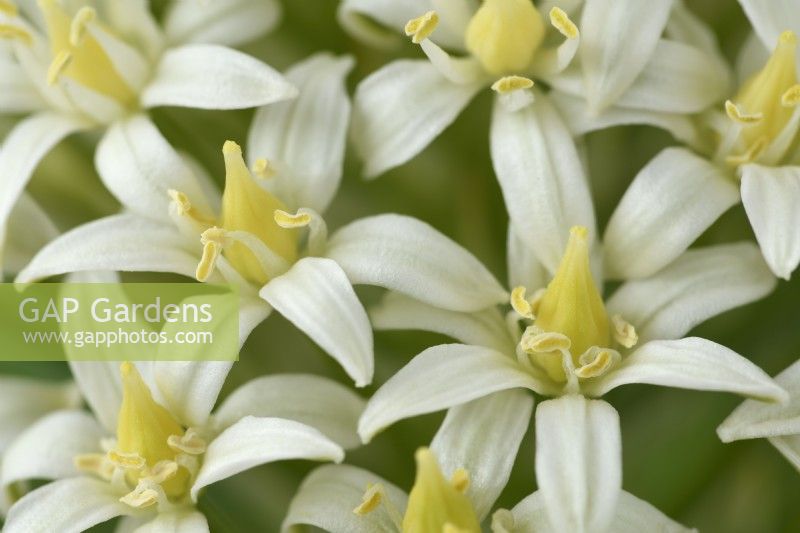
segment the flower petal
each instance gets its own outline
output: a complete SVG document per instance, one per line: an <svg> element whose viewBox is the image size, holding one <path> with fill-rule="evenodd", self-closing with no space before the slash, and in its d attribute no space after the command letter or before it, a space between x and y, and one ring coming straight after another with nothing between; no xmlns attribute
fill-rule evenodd
<svg viewBox="0 0 800 533"><path fill-rule="evenodd" d="M34 112L46 108L47 104L39 94L35 86L29 79L26 73L18 63L14 60L12 55L0 53L0 112L6 114Z"/></svg>
<svg viewBox="0 0 800 533"><path fill-rule="evenodd" d="M605 531L613 518L622 485L622 460L621 439L618 414L612 406L601 400L588 400L578 395L569 395L539 404L536 414L536 465L537 483L545 503L545 511L556 531L571 532L586 532Z"/></svg>
<svg viewBox="0 0 800 533"><path fill-rule="evenodd" d="M256 107L295 97L298 91L277 72L269 66L246 54L219 45L192 44L170 49L162 56L153 79L142 93L141 102L144 107L152 107L168 105L204 109L236 109Z"/></svg>
<svg viewBox="0 0 800 533"><path fill-rule="evenodd" d="M586 94L591 109L599 111L611 104L629 88L648 62L666 25L673 0L659 0L643 3L636 0L586 0L580 24L581 32L580 58L583 66Z"/></svg>
<svg viewBox="0 0 800 533"><path fill-rule="evenodd" d="M225 2L209 2L198 5L193 3L177 2L170 4L164 23L164 30L169 41L173 43L210 43L228 46L237 46L258 38L270 31L278 24L281 16L281 5L273 0L229 0Z"/></svg>
<svg viewBox="0 0 800 533"><path fill-rule="evenodd" d="M247 416L228 428L209 444L203 463L191 491L192 500L196 501L199 491L207 485L232 476L255 466L271 462L290 459L327 460L339 462L344 458L344 451L337 445L315 429L298 422L277 418L260 418Z"/></svg>
<svg viewBox="0 0 800 533"><path fill-rule="evenodd" d="M120 373L120 363L116 361L111 362L103 361L68 361L70 369L83 397L99 421L109 434L115 434L117 427L117 417L122 401L122 389Z"/></svg>
<svg viewBox="0 0 800 533"><path fill-rule="evenodd" d="M5 274L12 274L20 272L42 247L57 236L59 231L46 213L27 193L22 192L10 214L4 242L0 240L0 258L2 258L0 273Z"/></svg>
<svg viewBox="0 0 800 533"><path fill-rule="evenodd" d="M514 353L516 342L511 336L506 323L499 311L495 308L488 308L482 311L470 313L444 310L419 301L399 293L388 292L378 305L370 309L369 314L373 327L377 330L415 329L445 334L462 343L483 346L505 353Z"/></svg>
<svg viewBox="0 0 800 533"><path fill-rule="evenodd" d="M666 268L648 278L625 282L607 302L607 308L612 312L620 315L635 327L641 343L656 339L661 340L676 339L683 336L695 326L712 317L731 309L757 300L767 295L774 289L776 282L754 244L747 241L689 250Z"/></svg>
<svg viewBox="0 0 800 533"><path fill-rule="evenodd" d="M390 214L359 219L338 230L329 242L327 255L339 264L353 284L367 284L380 286L403 293L434 306L457 311L476 311L506 301L507 293L487 269L466 250L427 224L411 217Z"/></svg>
<svg viewBox="0 0 800 533"><path fill-rule="evenodd" d="M483 85L479 83L460 85L447 80L428 60L398 60L387 65L364 79L357 87L354 99L353 124L352 131L355 144L365 163L363 171L367 178L372 178L411 159L420 152L449 125L453 122Z"/></svg>
<svg viewBox="0 0 800 533"><path fill-rule="evenodd" d="M517 388L527 388L543 394L556 394L555 387L543 378L537 378L520 367L516 361L505 355L484 347L459 344L448 344L428 348L416 356L384 384L369 401L359 423L359 435L366 444L380 431L400 420L445 409L483 397L495 392Z"/></svg>
<svg viewBox="0 0 800 533"><path fill-rule="evenodd" d="M744 357L723 346L702 338L691 337L678 340L648 342L623 359L619 366L592 383L584 385L589 395L600 396L622 384L643 383L689 389L701 390L724 391L752 397L765 401L785 402L788 398L787 392L774 382L766 373Z"/></svg>
<svg viewBox="0 0 800 533"><path fill-rule="evenodd" d="M121 494L114 492L110 483L87 477L74 477L53 482L29 493L13 505L8 514L3 531L7 533L48 533L54 531L66 533L77 533L121 515L133 514L133 508L119 501Z"/></svg>
<svg viewBox="0 0 800 533"><path fill-rule="evenodd" d="M684 148L669 148L662 151L641 170L626 192L609 221L604 238L605 263L608 275L613 278L636 278L651 275L670 263L682 253L720 216L739 201L736 186L722 170Z"/></svg>
<svg viewBox="0 0 800 533"><path fill-rule="evenodd" d="M519 111L511 112L498 103L494 107L491 131L491 152L494 169L500 183L510 218L520 236L550 271L555 271L561 259L572 226L581 225L588 228L592 239L596 237L593 206L587 181L571 135L547 97L539 94L534 103Z"/></svg>
<svg viewBox="0 0 800 533"><path fill-rule="evenodd" d="M800 261L800 211L796 208L800 201L800 167L767 167L749 163L742 168L742 180L741 189L742 201L765 259L775 275L788 280Z"/></svg>
<svg viewBox="0 0 800 533"><path fill-rule="evenodd" d="M359 396L346 387L329 379L317 376L298 374L280 374L253 379L235 390L222 403L214 415L214 421L217 426L223 428L229 427L245 416L274 417L298 421L317 429L345 448L354 448L360 445L360 440L356 432L358 419L365 407L365 401Z"/></svg>
<svg viewBox="0 0 800 533"><path fill-rule="evenodd" d="M277 178L290 194L288 195L295 207L308 207L323 213L335 194L341 180L347 131L351 107L344 83L355 62L351 56L335 57L324 52L298 63L286 72L286 79L300 89L297 99L261 108L255 114L248 137L248 153L250 158L265 157L278 168Z"/></svg>
<svg viewBox="0 0 800 533"><path fill-rule="evenodd" d="M209 531L209 526L205 516L200 512L188 508L188 511L183 509L157 513L156 518L137 528L135 533L205 533Z"/></svg>
<svg viewBox="0 0 800 533"><path fill-rule="evenodd" d="M523 286L532 291L545 287L549 281L550 275L535 254L534 249L529 245L527 240L522 238L513 223L509 223L507 237L507 261L509 285L513 287Z"/></svg>
<svg viewBox="0 0 800 533"><path fill-rule="evenodd" d="M393 484L368 471L349 465L323 465L310 473L301 484L291 503L281 529L285 533L294 530L294 526L309 525L334 533L369 533L394 531L396 527L384 507L380 506L366 515L357 515L352 510L360 505L366 488L371 484L380 484L391 503L402 513L406 507L407 495Z"/></svg>
<svg viewBox="0 0 800 533"><path fill-rule="evenodd" d="M508 481L521 443L531 419L534 398L525 390L509 390L495 393L450 409L442 425L431 443L431 449L436 457L443 474L450 478L456 470L461 468L467 471L469 478L468 494L479 520L486 516Z"/></svg>
<svg viewBox="0 0 800 533"><path fill-rule="evenodd" d="M229 361L154 361L153 374L161 396L170 412L183 424L189 426L200 426L205 424L233 363Z"/></svg>
<svg viewBox="0 0 800 533"><path fill-rule="evenodd" d="M793 0L772 0L768 2L763 2L759 0L738 0L751 24L765 46L770 50L774 48L780 34L787 29L800 34L800 15Z"/></svg>

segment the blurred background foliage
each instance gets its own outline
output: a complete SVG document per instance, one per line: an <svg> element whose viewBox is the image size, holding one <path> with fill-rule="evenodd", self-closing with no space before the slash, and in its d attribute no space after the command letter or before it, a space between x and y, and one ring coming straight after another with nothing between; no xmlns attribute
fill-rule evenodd
<svg viewBox="0 0 800 533"><path fill-rule="evenodd" d="M606 397L621 413L624 454L624 488L677 520L702 531L734 533L800 531L800 476L765 439L722 445L714 429L741 400L731 395L678 390L636 385L615 390ZM331 230L362 216L388 212L404 213L428 222L473 252L501 281L506 279L505 249L506 211L490 164L488 133L491 96L487 89L441 137L415 159L375 181L364 182L355 152L348 150L342 188L325 218ZM283 24L273 33L243 49L281 70L319 50L353 55L358 63L348 82L351 89L367 75L395 57L423 57L416 47L400 37L395 51L372 50L348 37L335 22L336 2L329 0L286 0ZM766 299L712 319L692 332L723 344L750 358L772 376L800 356L800 279L779 283L777 290ZM200 500L214 531L277 531L291 497L305 474L317 465L297 461L263 466L212 486ZM101 186L90 159L97 137L87 134L68 138L45 160L28 189L64 228L116 211L118 204ZM599 223L602 229L635 173L656 153L674 142L667 134L649 127L618 127L589 135L580 147L585 152ZM251 378L270 373L301 372L321 374L351 384L340 368L312 342L276 313L253 332L230 376L222 397ZM152 116L171 142L200 161L221 184L224 174L220 149L226 138L244 143L253 111L219 112L159 108ZM348 455L347 462L369 469L408 490L414 480L413 450L429 442L443 417L443 412L399 423L377 437L371 444ZM376 384L359 392L367 396L422 349L446 341L446 337L418 332L375 333ZM713 27L726 56L733 61L750 27L735 0L691 0L686 3ZM511 480L497 505L510 507L535 489L533 428L522 443ZM701 238L698 245L754 239L741 206L735 207ZM0 372L63 380L69 374L66 364L2 364ZM358 288L366 305L380 298L379 290ZM0 124L1 134L14 122L7 120ZM156 12L162 12L164 1L155 3Z"/></svg>

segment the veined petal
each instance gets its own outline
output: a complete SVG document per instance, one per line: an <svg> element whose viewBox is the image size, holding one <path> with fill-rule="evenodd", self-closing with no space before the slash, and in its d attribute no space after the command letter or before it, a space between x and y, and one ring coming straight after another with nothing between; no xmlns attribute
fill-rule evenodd
<svg viewBox="0 0 800 533"><path fill-rule="evenodd" d="M485 347L456 344L449 344L432 347L421 352L384 384L369 401L359 423L359 434L366 444L380 431L400 420L445 409L483 397L495 392L517 388L526 388L544 394L558 393L557 388L544 377L538 378L520 367L514 359Z"/></svg>
<svg viewBox="0 0 800 533"><path fill-rule="evenodd" d="M359 84L355 92L352 130L355 144L365 163L363 171L367 178L372 178L409 160L420 152L452 122L482 87L481 83L462 85L456 84L447 79L427 60L397 60L370 75Z"/></svg>
<svg viewBox="0 0 800 533"><path fill-rule="evenodd" d="M64 234L44 247L24 270L17 276L17 282L29 282L64 273L91 270L175 272L193 278L197 266L198 256L188 252L186 239L172 227L131 214L122 214L103 218L76 228Z"/></svg>
<svg viewBox="0 0 800 533"><path fill-rule="evenodd" d="M509 286L514 287L522 286L532 291L546 287L550 279L550 275L537 257L534 250L530 245L529 240L521 237L518 230L513 223L509 223L507 234L507 262Z"/></svg>
<svg viewBox="0 0 800 533"><path fill-rule="evenodd" d="M232 365L231 361L154 361L153 374L162 399L172 415L186 426L200 426L205 424L228 374Z"/></svg>
<svg viewBox="0 0 800 533"><path fill-rule="evenodd" d="M773 0L769 2L762 2L758 0L738 0L752 26L764 45L771 50L777 41L780 34L787 29L800 34L800 15L793 0Z"/></svg>
<svg viewBox="0 0 800 533"><path fill-rule="evenodd" d="M615 210L608 224L603 241L607 274L612 278L635 278L649 276L666 266L682 253L720 216L739 201L735 183L719 167L683 148L667 148L650 161L637 175Z"/></svg>
<svg viewBox="0 0 800 533"><path fill-rule="evenodd" d="M258 38L270 31L278 24L281 16L281 5L275 0L231 0L224 2L208 2L200 5L189 2L175 2L170 5L164 21L164 30L169 42L181 44L186 43L210 43L228 46L237 46Z"/></svg>
<svg viewBox="0 0 800 533"><path fill-rule="evenodd" d="M765 259L775 275L788 280L800 261L800 211L796 208L800 201L800 167L769 167L753 164L743 166L741 189L742 201Z"/></svg>
<svg viewBox="0 0 800 533"><path fill-rule="evenodd" d="M118 361L68 361L70 369L83 397L98 420L106 430L108 434L116 433L118 413L122 402L122 388Z"/></svg>
<svg viewBox="0 0 800 533"><path fill-rule="evenodd" d="M0 377L0 453L2 453L18 434L41 417L55 410L66 408L76 408L79 403L79 395L73 383L53 382L5 375Z"/></svg>
<svg viewBox="0 0 800 533"><path fill-rule="evenodd" d="M114 491L110 483L96 479L81 476L55 481L29 493L13 505L8 514L3 531L7 533L48 533L54 531L69 533L77 533L121 515L133 514L134 508L120 502L119 498L123 495Z"/></svg>
<svg viewBox="0 0 800 533"><path fill-rule="evenodd" d="M439 333L449 336L461 343L488 347L503 353L514 354L516 342L509 333L505 320L496 308L488 308L482 311L467 313L441 309L399 293L388 292L379 304L370 309L369 314L373 327L378 330L414 329Z"/></svg>
<svg viewBox="0 0 800 533"><path fill-rule="evenodd" d="M137 528L134 533L205 533L209 531L208 523L206 518L201 512L189 508L163 512L159 512L154 519Z"/></svg>
<svg viewBox="0 0 800 533"><path fill-rule="evenodd" d="M479 521L487 515L509 479L519 447L531 420L533 399L527 391L509 390L495 393L450 409L442 425L431 443L431 450L436 457L445 477L450 478L459 469L464 469L468 474L469 484L467 492Z"/></svg>
<svg viewBox="0 0 800 533"><path fill-rule="evenodd" d="M73 462L74 457L80 454L100 451L100 439L108 435L90 414L79 410L64 410L54 412L41 418L17 437L4 453L0 481L3 488L17 481L40 479L58 479L80 475Z"/></svg>
<svg viewBox="0 0 800 533"><path fill-rule="evenodd" d="M274 417L298 421L317 429L345 448L355 448L361 444L356 431L358 419L365 407L365 401L345 386L326 378L311 375L295 374L280 374L256 378L246 383L234 391L222 403L214 415L214 422L218 427L227 428L245 416Z"/></svg>
<svg viewBox="0 0 800 533"><path fill-rule="evenodd" d="M594 396L600 396L622 384L643 383L699 390L726 391L767 401L785 402L789 395L762 370L742 356L723 346L702 338L690 337L677 340L648 342L623 359L620 365L594 382L585 384L586 392Z"/></svg>
<svg viewBox="0 0 800 533"><path fill-rule="evenodd" d="M469 252L427 224L411 217L391 214L384 214L357 220L338 230L329 242L327 255L339 264L353 284L367 284L380 286L406 294L419 300L441 308L458 311L476 311L506 301L507 294L490 272Z"/></svg>
<svg viewBox="0 0 800 533"><path fill-rule="evenodd" d="M328 460L339 462L344 458L344 450L317 430L299 422L277 418L260 418L248 416L227 429L210 443L204 457L203 464L191 489L192 499L196 501L200 490L211 483L227 478L258 465L276 461L289 459Z"/></svg>
<svg viewBox="0 0 800 533"><path fill-rule="evenodd" d="M588 102L591 109L598 112L612 103L629 88L650 59L667 22L673 0L659 0L643 3L636 0L587 0L582 13L580 57L584 72L584 80Z"/></svg>
<svg viewBox="0 0 800 533"><path fill-rule="evenodd" d="M341 180L347 130L351 108L344 81L354 64L353 58L349 56L335 57L325 52L298 63L286 72L286 79L300 89L297 99L261 108L255 114L248 137L248 154L252 159L265 157L277 168L276 178L289 193L290 203L296 207L309 207L323 213L335 194Z"/></svg>
<svg viewBox="0 0 800 533"><path fill-rule="evenodd" d="M573 141L568 130L547 97L538 94L535 102L523 109L515 112L508 111L499 103L495 103L491 131L491 152L494 169L501 186L509 214L518 233L551 273L556 270L566 246L570 228L574 226L586 226L593 241L596 237L594 211L587 181Z"/></svg>
<svg viewBox="0 0 800 533"><path fill-rule="evenodd" d="M159 25L152 14L148 0L106 0L97 6L101 11L101 19L107 21L112 28L127 41L144 51L150 60L155 60L162 51L164 44L164 39Z"/></svg>
<svg viewBox="0 0 800 533"><path fill-rule="evenodd" d="M648 278L625 282L607 302L607 307L611 313L619 314L635 327L641 344L650 340L668 340L682 337L695 326L710 318L733 308L752 302L765 296L774 289L776 282L755 245L751 241L689 250L669 266Z"/></svg>
<svg viewBox="0 0 800 533"><path fill-rule="evenodd" d="M268 303L310 337L338 362L359 387L367 385L372 381L374 366L372 333L367 315L341 267L334 261L324 258L309 257L300 260L287 273L273 279L261 289L260 294Z"/></svg>
<svg viewBox="0 0 800 533"><path fill-rule="evenodd" d="M537 481L545 503L545 511L550 523L557 532L589 532L605 531L613 519L622 485L622 460L621 439L618 414L612 406L601 400L589 400L577 395L570 395L538 404L536 415L536 467Z"/></svg>
<svg viewBox="0 0 800 533"><path fill-rule="evenodd" d="M42 208L24 191L17 201L10 214L5 231L5 239L0 241L0 274L15 274L22 270L43 246L56 237L59 232L57 228ZM4 233L0 229L0 234Z"/></svg>
<svg viewBox="0 0 800 533"><path fill-rule="evenodd" d="M170 49L162 56L153 79L145 88L141 97L141 104L147 108L166 105L204 109L236 109L256 107L295 97L298 90L272 68L250 56L222 46L202 44L192 44Z"/></svg>
<svg viewBox="0 0 800 533"><path fill-rule="evenodd" d="M334 533L368 533L394 531L396 527L383 505L364 515L358 515L352 511L360 505L366 488L372 484L380 484L384 492L384 497L391 501L400 513L404 512L408 496L393 484L368 471L349 465L324 465L311 472L302 483L292 501L280 531L287 533L294 530L294 526L309 525Z"/></svg>
<svg viewBox="0 0 800 533"><path fill-rule="evenodd" d="M240 292L239 323L239 349L243 346L252 331L271 314L272 308L259 296L255 293L251 295Z"/></svg>

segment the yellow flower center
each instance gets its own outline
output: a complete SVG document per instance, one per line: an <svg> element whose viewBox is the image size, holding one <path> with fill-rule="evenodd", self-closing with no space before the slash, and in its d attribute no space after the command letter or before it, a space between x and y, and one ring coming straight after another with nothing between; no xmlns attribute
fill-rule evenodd
<svg viewBox="0 0 800 533"><path fill-rule="evenodd" d="M516 73L526 70L532 63L534 56L544 37L545 25L541 16L530 0L485 0L481 6L473 16L468 25L466 32L466 47L481 63L489 73L497 75Z"/></svg>
<svg viewBox="0 0 800 533"><path fill-rule="evenodd" d="M101 45L88 29L89 25L95 22L96 12L90 7L82 7L72 19L55 0L39 0L39 5L46 23L53 59L48 72L48 83L53 84L62 76L69 77L82 85L106 96L110 97L127 106L135 101L136 95L121 76Z"/></svg>

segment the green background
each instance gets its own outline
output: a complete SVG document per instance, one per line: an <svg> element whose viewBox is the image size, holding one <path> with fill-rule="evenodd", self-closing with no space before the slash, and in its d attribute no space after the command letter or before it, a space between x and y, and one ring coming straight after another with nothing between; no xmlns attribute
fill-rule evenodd
<svg viewBox="0 0 800 533"><path fill-rule="evenodd" d="M621 413L624 454L624 488L682 523L713 533L800 531L800 475L765 439L722 445L714 429L741 400L732 395L634 385L615 390L606 397ZM430 223L474 253L502 281L506 280L505 239L507 216L489 159L488 132L491 97L489 90L482 92L453 125L417 158L372 182L362 181L357 157L349 148L342 188L325 218L331 230L359 217L387 212L405 213ZM350 86L395 57L423 57L416 47L402 39L392 52L373 50L349 38L335 22L336 2L329 0L284 0L285 19L277 31L243 49L280 69L321 50L354 55L358 63L348 82ZM800 341L797 312L800 307L800 281L780 282L776 291L766 299L715 318L695 329L694 334L717 341L750 358L772 375L796 360ZM200 501L215 531L277 531L287 506L302 477L315 465L305 462L286 462L260 467L212 486ZM118 205L101 187L90 160L96 136L83 135L70 138L45 160L29 188L63 228L116 211ZM618 127L589 135L584 142L600 228L604 225L637 170L664 147L675 143L667 134L649 127ZM252 333L223 391L223 396L245 381L264 374L287 372L317 373L351 384L340 368L311 341L276 313ZM244 144L252 111L221 112L161 109L153 113L155 121L174 145L194 155L222 183L223 171L221 145L228 138ZM414 477L413 450L429 442L444 415L439 413L399 423L377 437L371 444L348 455L347 462L369 469L408 490ZM376 386L382 383L423 348L446 341L445 337L417 332L379 332L375 334ZM737 2L730 0L686 2L715 29L727 58L733 60L750 27ZM512 478L497 505L510 507L535 489L533 430L529 430L520 450ZM736 206L700 239L699 245L754 239L741 206ZM4 363L0 371L59 379L69 375L65 365L56 363L31 365ZM358 289L366 304L376 301L381 291ZM366 397L376 390L373 386L361 391Z"/></svg>

